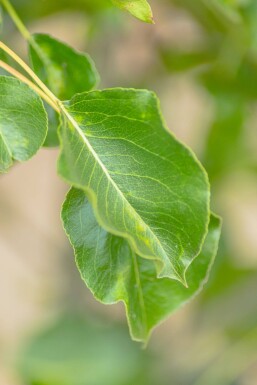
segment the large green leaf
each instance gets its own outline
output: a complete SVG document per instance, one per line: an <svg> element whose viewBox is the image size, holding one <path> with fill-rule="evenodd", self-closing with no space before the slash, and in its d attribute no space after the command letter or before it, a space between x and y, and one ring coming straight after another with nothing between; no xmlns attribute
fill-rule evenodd
<svg viewBox="0 0 257 385"><path fill-rule="evenodd" d="M91 90L96 87L99 80L99 76L92 60L88 55L80 52L72 48L66 44L48 35L42 34L34 34L31 38L29 48L30 60L34 71L39 77L60 100L68 100L77 93ZM46 107L48 112L49 120L49 133L45 145L48 146L58 145L58 141L57 128L59 124L59 118L55 112L50 109L50 107Z"/></svg>
<svg viewBox="0 0 257 385"><path fill-rule="evenodd" d="M131 13L132 15L141 20L148 23L153 23L153 17L151 8L147 0L111 0L114 5Z"/></svg>
<svg viewBox="0 0 257 385"><path fill-rule="evenodd" d="M209 186L206 173L190 150L177 141L166 128L160 114L158 101L152 92L141 90L110 89L77 95L63 107L66 123L62 124L60 131L61 145L61 154L58 165L59 173L65 180L86 192L94 208L98 221L107 231L126 238L138 254L155 262L159 277L170 277L185 282L185 271L195 257L200 251L207 232L209 220Z"/></svg>
<svg viewBox="0 0 257 385"><path fill-rule="evenodd" d="M127 315L132 337L136 340L146 340L154 327L168 315L190 299L201 289L207 277L217 250L220 231L220 221L216 216L211 216L208 234L200 254L193 262L187 273L188 288L184 287L180 282L166 278L156 279L156 272L153 262L140 257L133 252L127 242L122 238L110 234L100 227L95 218L92 208L83 191L72 188L68 194L63 207L62 215L64 226L75 251L77 265L83 279L97 299L107 304L122 301L126 304Z"/></svg>
<svg viewBox="0 0 257 385"><path fill-rule="evenodd" d="M18 80L11 77L0 76L0 172L6 172L13 162L13 160L24 161L32 157L42 145L45 139L47 131L47 117L41 100L36 93L32 91L29 87Z"/></svg>

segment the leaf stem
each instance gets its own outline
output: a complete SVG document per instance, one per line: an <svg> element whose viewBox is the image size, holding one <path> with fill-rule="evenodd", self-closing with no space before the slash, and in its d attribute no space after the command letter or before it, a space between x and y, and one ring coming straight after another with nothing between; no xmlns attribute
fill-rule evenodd
<svg viewBox="0 0 257 385"><path fill-rule="evenodd" d="M60 113L60 110L57 104L56 104L43 92L41 88L40 88L22 74L18 71L10 66L6 63L1 60L0 61L0 67L21 81L26 84L32 89L43 99L58 113Z"/></svg>
<svg viewBox="0 0 257 385"><path fill-rule="evenodd" d="M22 81L27 84L32 88L56 111L60 114L59 102L58 98L54 95L27 64L13 51L0 40L0 48L4 51L23 68L24 71L34 80L38 87L28 79L20 73L2 61L0 66L8 72L17 77ZM34 41L30 33L26 27L21 20L16 11L12 5L9 0L0 0L0 1L13 21L22 36L34 46Z"/></svg>
<svg viewBox="0 0 257 385"><path fill-rule="evenodd" d="M23 69L35 82L44 92L55 104L56 105L58 105L59 100L58 99L48 88L39 78L27 64L13 51L1 41L0 42L0 49L1 49L7 53L10 57L20 65Z"/></svg>

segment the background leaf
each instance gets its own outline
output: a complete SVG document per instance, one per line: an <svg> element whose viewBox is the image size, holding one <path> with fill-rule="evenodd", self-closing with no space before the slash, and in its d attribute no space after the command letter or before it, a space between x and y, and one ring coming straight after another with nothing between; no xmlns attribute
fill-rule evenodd
<svg viewBox="0 0 257 385"><path fill-rule="evenodd" d="M66 44L46 34L34 34L31 38L29 48L30 60L34 71L39 77L60 100L68 100L77 93L85 91L89 91L96 87L99 80L99 76L92 60L87 54L79 52ZM57 128L59 124L59 116L47 106L49 121L49 133L45 145L48 146L55 146L59 144L57 132Z"/></svg>
<svg viewBox="0 0 257 385"><path fill-rule="evenodd" d="M108 233L98 225L91 206L82 190L70 189L63 207L62 216L65 229L75 250L76 262L82 278L97 299L106 304L111 304L122 300L126 305L128 321L133 339L146 341L154 327L167 316L186 302L200 290L207 277L217 250L220 232L220 220L212 215L207 237L200 255L194 260L187 273L188 289L179 282L165 278L157 279L154 263L138 256L131 249L128 243L123 239Z"/></svg>
<svg viewBox="0 0 257 385"><path fill-rule="evenodd" d="M47 119L43 104L39 96L26 85L14 78L1 76L0 79L0 172L6 172L12 164L13 160L24 161L32 157L42 145L46 136L47 130Z"/></svg>
<svg viewBox="0 0 257 385"><path fill-rule="evenodd" d="M84 190L93 204L98 220L105 229L113 233L127 238L135 251L146 258L155 260L159 277L171 277L185 282L185 270L200 251L208 228L209 216L209 186L206 174L194 155L171 135L166 129L160 114L158 102L154 94L148 91L123 89L111 89L77 95L65 105L66 124L62 124L60 131L61 145L61 154L58 165L59 173L66 181Z"/></svg>
<svg viewBox="0 0 257 385"><path fill-rule="evenodd" d="M149 4L146 0L111 0L114 5L131 13L132 15L141 20L148 23L153 23L153 17L151 8Z"/></svg>
<svg viewBox="0 0 257 385"><path fill-rule="evenodd" d="M46 34L34 34L29 47L30 51L30 56L32 64L34 70L40 78L60 100L68 100L77 93L93 90L99 81L99 77L92 59L87 54L77 51L66 44Z"/></svg>
<svg viewBox="0 0 257 385"><path fill-rule="evenodd" d="M136 384L147 385L150 383L145 379L148 377L144 370L149 359L148 355L132 343L123 327L117 323L111 326L98 320L90 320L78 315L73 314L69 316L65 315L55 323L34 337L30 343L22 351L19 358L19 369L25 384L57 385L132 385Z"/></svg>

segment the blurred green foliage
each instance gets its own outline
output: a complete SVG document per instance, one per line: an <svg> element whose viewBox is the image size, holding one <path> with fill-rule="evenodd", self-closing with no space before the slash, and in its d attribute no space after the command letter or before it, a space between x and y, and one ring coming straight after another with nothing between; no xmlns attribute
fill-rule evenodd
<svg viewBox="0 0 257 385"><path fill-rule="evenodd" d="M222 244L208 284L196 304L186 334L172 334L172 341L165 335L164 341L150 345L149 350L158 351L159 359L153 361L133 343L128 342L128 336L118 327L107 329L94 327L83 320L64 320L38 336L30 343L21 359L21 373L27 385L86 385L88 367L93 368L97 377L89 384L136 385L150 384L167 385L234 385L257 384L256 376L247 382L247 372L256 374L257 352L257 305L256 301L257 283L256 263L247 267L235 260L228 235L228 217L217 209L224 218L224 228ZM155 39L155 56L150 69L143 74L137 85L134 76L136 66L130 66L130 85L152 87L162 79L181 76L188 76L201 88L211 101L213 112L207 127L202 160L209 174L213 188L213 195L216 202L225 192L225 184L231 175L240 171L256 181L257 161L257 148L249 149L247 128L256 108L257 86L257 2L253 0L153 0L151 4L154 11L160 2L168 14L182 11L201 31L201 40L190 47L182 41L176 44L168 35L165 40ZM107 68L106 53L110 54L110 48L133 20L128 16L120 15L125 25L117 20L117 11L112 11L108 0L57 0L47 1L15 0L14 3L22 16L29 21L64 10L77 10L95 25L97 33L89 35L88 47L95 50L99 65ZM150 39L149 26L141 26L147 37L145 44L149 44ZM156 24L161 23L161 16L155 15ZM103 77L108 78L108 74L101 71ZM129 32L133 31L134 23Z"/></svg>
<svg viewBox="0 0 257 385"><path fill-rule="evenodd" d="M253 1L224 1L214 0L193 2L189 0L172 0L171 3L186 10L197 24L202 28L202 45L194 47L191 51L181 49L175 50L168 47L161 47L161 55L166 68L173 73L177 71L194 71L195 80L210 94L213 100L215 110L213 120L210 126L203 162L209 174L211 181L220 177L230 169L243 164L242 157L247 157L243 139L244 131L244 126L248 118L250 104L256 99L257 69L257 30L256 26L257 12L257 3ZM237 156L241 158L238 162Z"/></svg>
<svg viewBox="0 0 257 385"><path fill-rule="evenodd" d="M126 330L120 325L114 323L112 326L104 325L103 320L90 320L83 317L74 315L67 315L35 337L21 354L21 359L19 363L20 371L25 383L30 385L124 385L149 384L148 373L150 358L147 353L140 349L130 340Z"/></svg>
<svg viewBox="0 0 257 385"><path fill-rule="evenodd" d="M107 8L111 6L110 0L73 0L72 2L68 0L61 0L43 1L37 2L29 0L14 0L12 3L22 16L28 19L33 18L40 17L60 11L72 10L76 10L90 14L94 14Z"/></svg>

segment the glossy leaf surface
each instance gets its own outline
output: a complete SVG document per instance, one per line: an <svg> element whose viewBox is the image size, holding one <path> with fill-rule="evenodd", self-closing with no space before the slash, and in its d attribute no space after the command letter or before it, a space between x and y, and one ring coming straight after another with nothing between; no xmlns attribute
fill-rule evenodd
<svg viewBox="0 0 257 385"><path fill-rule="evenodd" d="M132 15L141 20L148 23L153 23L153 17L151 8L147 0L111 0L114 5L118 7L131 13Z"/></svg>
<svg viewBox="0 0 257 385"><path fill-rule="evenodd" d="M220 220L212 215L209 227L209 231L201 252L189 268L187 274L188 289L184 287L180 282L166 278L158 279L153 262L140 257L133 252L127 242L122 238L110 234L99 226L94 216L92 208L83 191L75 189L71 189L64 204L62 214L64 226L75 251L77 265L83 279L96 298L107 305L122 300L126 306L128 321L132 337L136 340L147 340L153 328L171 313L193 297L202 287L207 277L217 251L220 232Z"/></svg>
<svg viewBox="0 0 257 385"><path fill-rule="evenodd" d="M13 162L13 160L21 161L25 161L32 157L39 149L42 145L45 139L47 131L47 117L41 99L26 85L11 77L0 76L0 172L6 172Z"/></svg>
<svg viewBox="0 0 257 385"><path fill-rule="evenodd" d="M209 219L209 186L206 174L194 155L171 135L166 129L159 110L158 101L153 93L146 91L118 89L103 90L78 95L65 105L64 113L66 118L66 124L62 124L60 132L61 144L61 154L58 167L60 175L69 183L84 190L92 203L99 223L109 232L126 238L139 255L155 261L158 276L174 278L185 282L185 270L200 251L207 232Z"/></svg>

